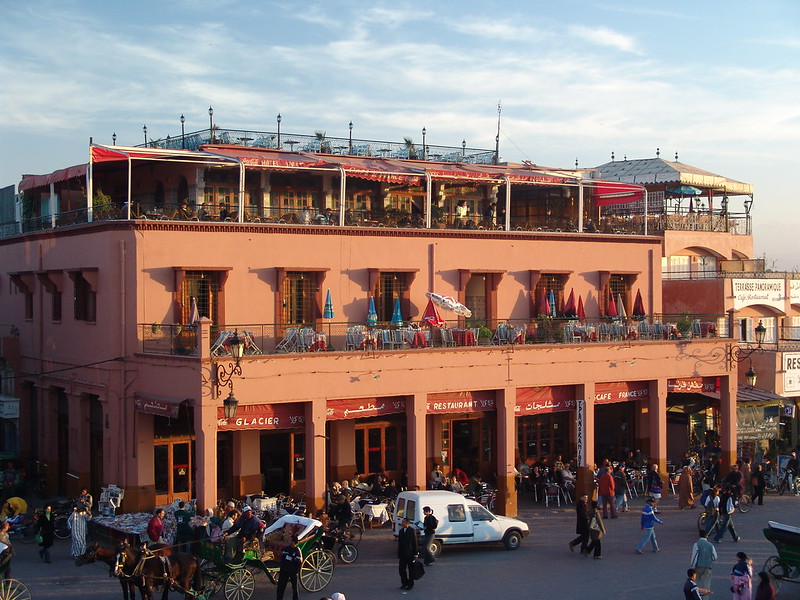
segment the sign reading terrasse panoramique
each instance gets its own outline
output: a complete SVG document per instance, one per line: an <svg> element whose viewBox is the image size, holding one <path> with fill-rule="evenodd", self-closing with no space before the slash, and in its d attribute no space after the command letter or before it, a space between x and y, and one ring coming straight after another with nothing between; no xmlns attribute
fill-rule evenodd
<svg viewBox="0 0 800 600"><path fill-rule="evenodd" d="M772 307L783 312L785 306L786 292L784 279L732 279L733 308L737 310L751 305L763 305Z"/></svg>

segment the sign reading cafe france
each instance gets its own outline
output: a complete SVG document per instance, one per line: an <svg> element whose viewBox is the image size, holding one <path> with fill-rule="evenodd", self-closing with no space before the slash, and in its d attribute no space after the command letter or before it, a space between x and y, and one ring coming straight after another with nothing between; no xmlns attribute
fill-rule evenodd
<svg viewBox="0 0 800 600"><path fill-rule="evenodd" d="M737 310L751 305L765 305L783 311L786 295L785 280L781 279L732 279L733 308Z"/></svg>

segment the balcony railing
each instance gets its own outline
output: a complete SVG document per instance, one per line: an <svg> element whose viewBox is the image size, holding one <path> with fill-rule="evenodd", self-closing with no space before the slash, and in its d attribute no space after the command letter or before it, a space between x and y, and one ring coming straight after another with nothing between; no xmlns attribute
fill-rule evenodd
<svg viewBox="0 0 800 600"><path fill-rule="evenodd" d="M725 317L721 315L655 315L640 320L628 319L587 319L582 321L562 318L545 318L501 321L490 323L448 321L443 328L420 327L407 323L403 326L380 323L374 327L367 327L363 323L321 322L314 324L237 324L211 328L211 356L227 356L231 337L235 331L245 344L245 355L261 355L342 351L359 352L364 351L379 352L396 350L516 345L606 343L648 343L656 341L713 338L723 331ZM197 356L197 327L182 325L141 324L139 328L143 354Z"/></svg>

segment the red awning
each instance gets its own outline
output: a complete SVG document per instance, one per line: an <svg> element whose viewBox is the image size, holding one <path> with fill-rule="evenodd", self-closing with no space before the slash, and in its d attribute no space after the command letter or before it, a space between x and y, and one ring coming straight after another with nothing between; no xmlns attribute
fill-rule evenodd
<svg viewBox="0 0 800 600"><path fill-rule="evenodd" d="M496 410L496 400L494 391L465 391L461 392L453 392L433 394L429 394L427 400L427 414L462 413L492 411Z"/></svg>
<svg viewBox="0 0 800 600"><path fill-rule="evenodd" d="M178 418L180 405L185 402L189 402L191 399L185 399L160 396L136 392L133 397L135 409L139 412L171 418Z"/></svg>
<svg viewBox="0 0 800 600"><path fill-rule="evenodd" d="M639 186L635 186L622 183L608 182L598 182L593 186L592 194L595 199L596 206L604 206L616 204L625 204L641 200L643 197L643 189Z"/></svg>
<svg viewBox="0 0 800 600"><path fill-rule="evenodd" d="M520 416L567 411L576 409L575 386L556 386L552 387L519 388L516 395L515 416Z"/></svg>
<svg viewBox="0 0 800 600"><path fill-rule="evenodd" d="M695 377L693 378L683 378L669 379L667 383L667 391L670 393L714 393L720 390L718 377Z"/></svg>
<svg viewBox="0 0 800 600"><path fill-rule="evenodd" d="M502 181L502 174L495 171L488 171L481 169L476 169L464 164L442 163L426 163L424 166L425 170L434 179L447 179L473 181Z"/></svg>
<svg viewBox="0 0 800 600"><path fill-rule="evenodd" d="M234 419L224 419L224 406L218 406L217 411L218 424L217 431L244 430L262 430L299 428L305 425L305 405L301 403L282 403L275 404L239 405Z"/></svg>
<svg viewBox="0 0 800 600"><path fill-rule="evenodd" d="M320 163L336 167L342 167L348 177L352 177L382 182L415 185L421 185L422 175L421 171L400 163L378 158L367 158L333 155L322 155L318 157Z"/></svg>
<svg viewBox="0 0 800 600"><path fill-rule="evenodd" d="M215 155L237 159L247 167L290 171L299 169L316 168L325 168L326 164L314 155L306 155L298 152L227 145L204 145L200 148L205 152Z"/></svg>
<svg viewBox="0 0 800 600"><path fill-rule="evenodd" d="M474 165L476 166L470 166L470 170L492 173L495 178L500 179L507 176L511 184L540 184L561 185L574 184L576 179L565 176L562 176L522 169L511 169L498 166Z"/></svg>
<svg viewBox="0 0 800 600"><path fill-rule="evenodd" d="M405 399L401 397L389 397L385 398L364 398L333 400L327 401L326 414L326 420L335 420L352 419L403 413L405 412Z"/></svg>
<svg viewBox="0 0 800 600"><path fill-rule="evenodd" d="M92 145L90 149L93 163L116 162L125 161L129 159L142 160L166 161L199 163L203 164L207 163L234 162L229 160L204 153L200 153L187 150L116 146L108 146Z"/></svg>
<svg viewBox="0 0 800 600"><path fill-rule="evenodd" d="M81 164L52 172L46 175L23 175L22 181L18 184L18 192L38 187L49 186L50 184L78 177L85 177L87 168L87 164Z"/></svg>

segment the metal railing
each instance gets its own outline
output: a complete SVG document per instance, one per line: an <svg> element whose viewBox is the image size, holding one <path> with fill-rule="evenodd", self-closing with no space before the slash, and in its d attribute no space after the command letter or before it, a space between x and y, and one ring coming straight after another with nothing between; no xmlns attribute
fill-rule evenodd
<svg viewBox="0 0 800 600"><path fill-rule="evenodd" d="M582 320L553 317L486 322L449 320L442 328L419 326L419 320L398 325L384 322L368 327L364 323L320 321L306 324L235 324L211 327L211 356L228 356L231 333L236 332L245 345L245 355L260 355L341 351L355 352L516 345L603 343L646 343L661 341L713 338L722 333L723 315L653 315L638 319L591 318ZM191 325L163 324L139 324L142 353L149 354L183 356L197 356L197 328Z"/></svg>

